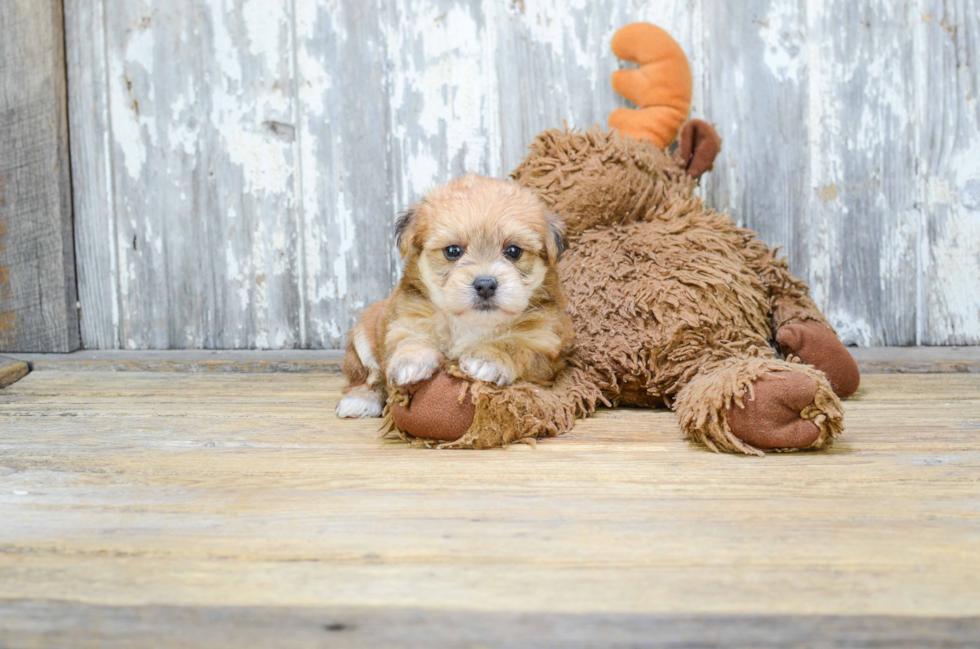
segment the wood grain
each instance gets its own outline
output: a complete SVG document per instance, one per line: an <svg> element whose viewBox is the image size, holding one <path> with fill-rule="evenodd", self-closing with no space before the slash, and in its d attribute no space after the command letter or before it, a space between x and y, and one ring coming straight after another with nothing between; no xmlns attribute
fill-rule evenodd
<svg viewBox="0 0 980 649"><path fill-rule="evenodd" d="M30 367L26 362L5 357L0 356L0 389L4 388L16 382L25 376L30 372Z"/></svg>
<svg viewBox="0 0 980 649"><path fill-rule="evenodd" d="M608 50L616 27L639 19L659 23L677 38L693 62L695 116L717 123L724 148L702 191L709 202L784 250L846 342L861 345L980 344L980 274L978 212L980 205L978 66L980 0L840 1L761 0L749 4L710 0L519 0L374 0L363 2L238 0L221 6L204 0L101 0L91 3L68 0L69 72L72 78L73 155L81 167L75 192L84 341L89 348L340 348L354 319L367 304L386 295L399 274L390 221L428 188L466 171L505 176L544 127L604 125L609 111L625 104L610 90L608 75L621 65Z"/></svg>
<svg viewBox="0 0 980 649"><path fill-rule="evenodd" d="M396 208L391 190L396 172L387 168L388 150L393 144L390 97L389 45L384 22L385 3L380 0L328 3L317 0L297 0L295 4L298 135L300 192L301 316L302 347L345 347L347 332L365 307L389 293L399 272L392 225Z"/></svg>
<svg viewBox="0 0 980 649"><path fill-rule="evenodd" d="M606 410L578 425L570 436L486 453L425 451L377 438L377 420L341 421L332 416L342 379L334 374L279 374L272 380L246 374L184 374L37 371L0 393L0 497L5 519L0 531L0 600L51 601L101 606L228 606L421 608L440 611L660 614L980 616L980 517L976 473L980 465L980 375L870 375L846 406L847 433L831 451L752 458L713 454L680 439L674 414L666 411Z"/></svg>
<svg viewBox="0 0 980 649"><path fill-rule="evenodd" d="M341 372L344 356L343 350L288 350L248 351L228 350L213 351L207 350L128 351L122 350L86 350L68 354L17 354L15 359L29 363L37 371L201 372L248 373L252 374ZM980 372L980 357L975 362Z"/></svg>
<svg viewBox="0 0 980 649"><path fill-rule="evenodd" d="M902 3L839 0L807 8L808 83L803 95L808 97L807 135L809 146L808 177L804 189L805 212L800 219L802 227L798 260L802 263L813 294L847 345L906 345L915 343L917 266L916 259L916 161L909 145L913 139L915 88L912 74L914 57L909 41L919 17Z"/></svg>
<svg viewBox="0 0 980 649"><path fill-rule="evenodd" d="M980 631L980 618L902 618L890 616L750 615L711 614L707 615L624 614L610 613L560 614L545 612L489 612L449 611L410 607L389 608L357 607L249 607L107 606L69 602L10 600L0 603L0 641L12 647L41 645L50 648L93 645L106 649L136 649L179 646L185 649L216 649L226 647L293 647L410 648L427 649L462 646L541 649L557 647L580 649L598 647L671 648L693 646L706 648L747 649L790 647L828 648L880 646L901 649L942 646L949 649L972 648Z"/></svg>
<svg viewBox="0 0 980 649"><path fill-rule="evenodd" d="M980 285L980 159L977 154L980 134L980 3L976 0L958 0L951 2L920 0L918 10L920 19L914 34L915 76L919 94L915 112L919 126L916 144L921 207L917 231L920 271L918 343L926 344L977 344L980 339L980 300L975 287Z"/></svg>
<svg viewBox="0 0 980 649"><path fill-rule="evenodd" d="M72 207L68 137L62 6L60 0L9 0L0 4L0 351L68 352L79 347L79 338L72 226Z"/></svg>
<svg viewBox="0 0 980 649"><path fill-rule="evenodd" d="M112 168L112 127L109 110L107 54L104 25L104 3L100 0L64 0L67 75L70 81L68 95L75 243L79 297L81 338L89 348L115 349L120 347L119 248L122 244L117 235Z"/></svg>
<svg viewBox="0 0 980 649"><path fill-rule="evenodd" d="M121 0L102 0L105 15L112 164L120 300L119 348L287 348L300 346L299 270L295 143L295 113L292 16L284 3L252 3L237 6L188 0L142 4ZM102 240L79 242L102 247ZM108 257L102 249L88 253Z"/></svg>

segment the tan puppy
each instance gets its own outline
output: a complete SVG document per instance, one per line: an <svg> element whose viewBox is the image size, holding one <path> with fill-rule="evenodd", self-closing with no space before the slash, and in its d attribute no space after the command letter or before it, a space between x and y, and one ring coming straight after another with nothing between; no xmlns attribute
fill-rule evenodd
<svg viewBox="0 0 980 649"><path fill-rule="evenodd" d="M562 223L533 192L508 182L469 174L429 193L417 206L399 216L396 228L399 248L407 263L400 284L388 298L369 307L351 332L344 369L348 384L336 413L342 417L380 417L388 391L428 379L443 366L455 364L470 378L503 386L522 380L548 385L564 366L574 335L555 265L561 252Z"/></svg>

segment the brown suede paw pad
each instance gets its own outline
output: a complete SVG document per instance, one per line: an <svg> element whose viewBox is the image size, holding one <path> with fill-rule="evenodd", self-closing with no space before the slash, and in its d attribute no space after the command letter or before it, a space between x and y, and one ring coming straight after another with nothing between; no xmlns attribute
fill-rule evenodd
<svg viewBox="0 0 980 649"><path fill-rule="evenodd" d="M427 380L408 387L408 392L412 397L408 407L392 402L391 411L392 420L399 429L419 438L443 441L455 441L464 435L472 424L475 414L475 405L468 395L460 401L460 393L469 384L464 380L441 372Z"/></svg>
<svg viewBox="0 0 980 649"><path fill-rule="evenodd" d="M727 420L732 433L742 440L760 449L789 448L803 448L815 442L820 435L820 430L813 422L803 419L800 413L814 401L817 387L812 379L801 373L789 371L778 371L764 374L753 382L754 399L750 400L748 392L743 397L743 408L734 403L727 411Z"/></svg>
<svg viewBox="0 0 980 649"><path fill-rule="evenodd" d="M832 330L814 320L784 325L777 331L776 339L782 353L787 356L791 354L800 358L803 362L816 368L824 373L836 395L841 398L845 398L857 391L860 383L860 374L856 362Z"/></svg>

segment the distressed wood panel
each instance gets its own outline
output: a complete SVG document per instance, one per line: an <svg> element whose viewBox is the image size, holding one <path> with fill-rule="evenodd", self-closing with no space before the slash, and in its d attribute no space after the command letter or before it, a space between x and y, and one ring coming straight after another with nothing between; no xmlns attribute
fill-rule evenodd
<svg viewBox="0 0 980 649"><path fill-rule="evenodd" d="M81 337L87 347L106 349L119 348L120 305L119 301L118 242L113 198L111 154L112 136L108 102L108 84L103 2L88 0L64 0L66 53L66 64L70 81L68 97L73 201L79 299L82 313L80 320Z"/></svg>
<svg viewBox="0 0 980 649"><path fill-rule="evenodd" d="M25 376L30 372L30 367L26 362L5 357L0 356L0 389L4 388L16 382Z"/></svg>
<svg viewBox="0 0 980 649"><path fill-rule="evenodd" d="M493 14L494 8L505 4L488 0L390 0L385 24L390 62L391 159L396 206L405 207L418 198L422 192L450 178L470 172L501 175L499 89L494 60L495 48Z"/></svg>
<svg viewBox="0 0 980 649"><path fill-rule="evenodd" d="M128 348L294 347L300 345L296 199L292 16L286 3L202 1L146 2L103 0L109 104L115 241L78 241L92 255L111 259L110 247L118 251L119 335L110 345ZM88 346L110 346L109 340L85 340ZM98 301L82 307L100 310Z"/></svg>
<svg viewBox="0 0 980 649"><path fill-rule="evenodd" d="M980 344L980 0L920 0L917 8L915 37L916 82L921 91L916 108L919 130L917 143L921 213L917 236L919 243L920 273L918 341L924 344Z"/></svg>
<svg viewBox="0 0 980 649"><path fill-rule="evenodd" d="M980 188L976 53L978 0L886 2L882 0L759 0L737 4L718 0L421 0L417 1L255 0L67 0L75 158L81 166L76 186L83 342L91 348L337 348L361 309L390 290L400 271L391 231L392 217L430 187L467 171L503 176L518 162L535 134L547 127L603 125L609 112L624 103L610 90L608 75L621 64L609 53L609 41L619 25L645 19L668 28L689 54L695 78L694 115L716 122L725 141L723 154L702 187L707 200L785 251L845 340L858 345L980 343L980 297L968 288L980 282Z"/></svg>
<svg viewBox="0 0 980 649"><path fill-rule="evenodd" d="M915 343L916 232L915 156L912 148L914 136L911 108L914 104L913 61L910 37L917 15L908 3L873 0L833 0L808 7L809 114L807 122L810 160L809 179L802 196L808 208L803 216L805 248L794 259L804 269L813 294L846 343L867 346L874 344L905 345Z"/></svg>
<svg viewBox="0 0 980 649"><path fill-rule="evenodd" d="M179 636L181 649L211 649L356 647L360 649L454 649L473 645L482 649L527 649L617 647L660 649L694 646L704 649L757 649L761 647L863 647L972 649L980 632L980 617L932 617L702 614L634 614L608 613L560 614L538 611L497 611L435 610L410 606L388 607L263 607L130 605L114 606L54 600L8 600L0 603L0 641L11 647L43 646L52 649L98 646L102 649L142 649L171 646Z"/></svg>
<svg viewBox="0 0 980 649"><path fill-rule="evenodd" d="M301 337L304 347L343 347L349 327L365 306L389 293L398 271L392 228L394 208L390 191L391 179L386 163L391 129L388 91L385 7L380 0L328 3L318 0L296 0L298 111L299 172L302 199L299 204L302 306Z"/></svg>
<svg viewBox="0 0 980 649"><path fill-rule="evenodd" d="M66 352L78 348L79 338L73 238L62 6L60 0L4 0L0 5L0 351Z"/></svg>

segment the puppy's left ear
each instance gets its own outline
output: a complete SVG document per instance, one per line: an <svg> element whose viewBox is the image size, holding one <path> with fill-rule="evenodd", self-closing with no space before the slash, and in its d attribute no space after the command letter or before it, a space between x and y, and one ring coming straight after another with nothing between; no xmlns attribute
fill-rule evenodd
<svg viewBox="0 0 980 649"><path fill-rule="evenodd" d="M547 227L547 232L545 238L545 247L550 261L553 265L558 262L564 250L564 222L557 213L552 212L546 217Z"/></svg>
<svg viewBox="0 0 980 649"><path fill-rule="evenodd" d="M397 218L395 228L396 240L400 253L403 258L407 255L411 248L413 242L417 220L417 206L413 207L400 213Z"/></svg>

